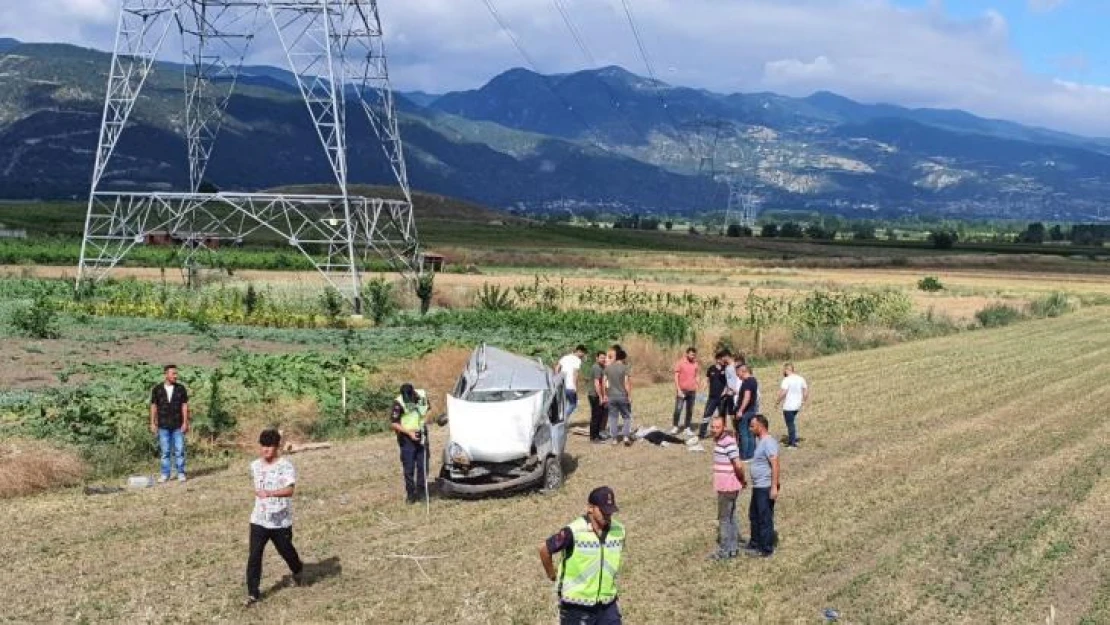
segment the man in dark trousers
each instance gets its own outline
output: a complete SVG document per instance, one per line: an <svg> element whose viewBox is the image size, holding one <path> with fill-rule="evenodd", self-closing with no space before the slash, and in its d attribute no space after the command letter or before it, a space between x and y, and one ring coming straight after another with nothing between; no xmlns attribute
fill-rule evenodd
<svg viewBox="0 0 1110 625"><path fill-rule="evenodd" d="M747 550L749 555L760 557L770 557L773 553L775 541L774 516L774 507L780 491L780 469L778 444L768 431L768 421L764 415L758 414L752 418L750 428L757 441L750 467L751 482L753 486L749 510L749 519L751 530L751 538Z"/></svg>
<svg viewBox="0 0 1110 625"><path fill-rule="evenodd" d="M758 382L751 370L750 366L745 364L737 368L738 375L741 381L736 414L734 418L734 430L738 433L740 440L741 459L745 461L751 460L754 453L756 441L751 433L750 426L752 420L759 410L759 389Z"/></svg>
<svg viewBox="0 0 1110 625"><path fill-rule="evenodd" d="M591 442L602 443L607 437L606 431L607 415L607 403L605 399L605 391L604 368L607 360L605 351L598 351L595 356L595 361L590 370L588 396L591 412L589 434Z"/></svg>
<svg viewBox="0 0 1110 625"><path fill-rule="evenodd" d="M605 485L593 490L589 496L585 513L542 543L539 549L539 555L547 577L557 584L557 593L559 597L560 625L620 625L622 620L618 604L617 580L619 576L625 533L623 525L611 516L618 511L613 490ZM557 570L552 557L561 552L562 557Z"/></svg>
<svg viewBox="0 0 1110 625"><path fill-rule="evenodd" d="M424 390L417 390L410 384L406 383L401 386L399 395L394 401L391 418L391 428L397 435L404 476L407 503L412 504L417 503L427 494L426 469L428 461L428 448L425 420L430 407Z"/></svg>
<svg viewBox="0 0 1110 625"><path fill-rule="evenodd" d="M707 384L707 398L701 424L699 428L699 438L704 439L708 436L708 429L711 419L715 414L724 416L725 412L724 395L727 387L725 369L727 364L726 359L727 352L722 350L715 353L715 362L709 366L706 372Z"/></svg>
<svg viewBox="0 0 1110 625"><path fill-rule="evenodd" d="M150 403L150 429L153 434L157 435L160 449L160 472L159 483L163 483L171 478L171 451L178 481L182 482L186 481L185 457L185 436L189 429L189 414L188 393L184 385L177 382L177 366L167 364L164 368L164 381L152 387Z"/></svg>
<svg viewBox="0 0 1110 625"><path fill-rule="evenodd" d="M276 430L268 428L259 435L259 458L251 463L250 468L255 497L255 502L250 521L249 558L246 572L247 596L245 604L247 608L261 599L260 588L263 553L267 543L272 541L276 549L291 570L293 585L302 585L301 576L304 566L293 544L293 514L292 502L296 481L296 473L291 461L280 457L281 434Z"/></svg>

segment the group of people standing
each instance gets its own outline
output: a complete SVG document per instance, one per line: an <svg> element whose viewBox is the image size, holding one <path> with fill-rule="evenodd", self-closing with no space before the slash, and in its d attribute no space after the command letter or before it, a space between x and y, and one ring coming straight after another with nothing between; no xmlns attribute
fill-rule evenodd
<svg viewBox="0 0 1110 625"><path fill-rule="evenodd" d="M606 351L596 351L588 377L588 388L587 393L590 409L589 439L593 443L631 446L633 442L632 431L632 382L627 353L619 344L614 344ZM588 349L580 344L573 352L560 359L555 367L556 373L563 373L566 396L566 411L565 416L569 417L576 409L578 404L578 380Z"/></svg>

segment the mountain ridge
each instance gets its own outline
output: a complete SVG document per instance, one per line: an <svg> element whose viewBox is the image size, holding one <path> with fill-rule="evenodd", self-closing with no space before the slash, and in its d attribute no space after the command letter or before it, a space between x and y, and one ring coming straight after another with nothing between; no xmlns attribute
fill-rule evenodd
<svg viewBox="0 0 1110 625"><path fill-rule="evenodd" d="M1097 214L1110 190L1110 141L982 118L963 111L861 103L826 91L798 99L769 93L723 94L653 81L616 66L546 76L521 68L510 69L476 89L439 94L397 92L396 98L413 187L498 207L539 211L586 207L616 212L686 213L722 210L727 197L725 182L706 174L731 170L742 192L766 208L799 208L858 216L921 213L986 217L1085 219ZM110 53L64 44L26 44L0 38L0 169L0 197L66 197L86 194ZM281 184L328 184L330 176L291 73L273 66L245 65L208 173L216 186L257 189ZM185 183L181 64L158 62L106 180L123 188L181 188ZM391 174L362 114L349 117L351 181L387 185Z"/></svg>

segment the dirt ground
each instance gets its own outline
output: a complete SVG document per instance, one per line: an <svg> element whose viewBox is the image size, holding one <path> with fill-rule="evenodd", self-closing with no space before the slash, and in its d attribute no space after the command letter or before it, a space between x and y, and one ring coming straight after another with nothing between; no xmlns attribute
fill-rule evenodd
<svg viewBox="0 0 1110 625"><path fill-rule="evenodd" d="M224 471L198 476L188 483L100 497L69 490L4 502L0 522L5 565L0 571L6 618L14 622L152 622L555 623L554 595L535 554L540 541L580 513L588 490L602 483L614 487L629 539L619 587L627 623L818 623L825 608L839 610L842 623L1043 623L1054 606L1059 624L1110 622L1110 388L1110 321L1101 310L1087 310L1061 318L801 362L798 370L810 380L814 401L800 416L803 449L783 451L783 491L775 511L782 542L774 559L709 563L716 527L708 454L640 444L630 449L593 445L572 436L566 461L568 482L559 493L470 502L433 499L430 509L404 506L395 442L385 435L291 457L299 473L296 501L296 543L310 567L308 588L281 588L283 565L271 549L265 558L264 602L247 612L240 608L251 496L244 457ZM669 426L671 391L664 385L635 391L637 421ZM783 431L781 418L766 404L775 435ZM777 377L770 369L755 372L767 385ZM437 452L445 434L433 430Z"/></svg>
<svg viewBox="0 0 1110 625"><path fill-rule="evenodd" d="M0 353L0 387L6 390L39 388L61 384L58 375L69 367L86 363L130 362L162 365L172 363L181 367L217 365L219 361L210 350L197 348L196 337L160 333L157 337L120 337L102 341L63 339L41 341L15 338L5 338ZM280 343L251 340L222 339L219 344L221 348L239 347L250 353L285 353L298 350L297 346ZM77 375L70 377L71 382L80 382L84 377Z"/></svg>

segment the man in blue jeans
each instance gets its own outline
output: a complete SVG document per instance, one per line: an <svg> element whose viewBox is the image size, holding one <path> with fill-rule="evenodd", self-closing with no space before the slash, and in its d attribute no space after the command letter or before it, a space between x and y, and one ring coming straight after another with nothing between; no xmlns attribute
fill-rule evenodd
<svg viewBox="0 0 1110 625"><path fill-rule="evenodd" d="M185 437L189 429L189 416L188 393L184 385L177 382L177 369L175 365L165 365L164 370L164 381L152 387L150 405L150 428L152 433L158 436L161 461L159 483L163 483L171 478L171 469L176 468L178 482L186 481L185 462ZM171 467L171 450L174 463Z"/></svg>
<svg viewBox="0 0 1110 625"><path fill-rule="evenodd" d="M737 416L734 421L734 428L740 437L740 449L741 459L745 461L751 460L755 451L756 442L750 430L751 419L759 412L759 391L758 382L753 374L749 365L744 364L737 367L737 373L741 381L740 389L737 396Z"/></svg>
<svg viewBox="0 0 1110 625"><path fill-rule="evenodd" d="M755 452L750 467L751 482L753 486L749 510L749 518L751 538L746 551L749 555L759 557L770 557L773 553L775 544L774 509L780 490L780 469L778 444L768 432L768 422L764 415L758 414L752 418L750 428L757 441Z"/></svg>
<svg viewBox="0 0 1110 625"><path fill-rule="evenodd" d="M788 362L783 365L783 376L776 404L781 405L788 433L787 448L797 449L799 440L797 434L796 419L804 404L808 402L809 396L807 381L796 373L793 363Z"/></svg>
<svg viewBox="0 0 1110 625"><path fill-rule="evenodd" d="M573 352L561 358L555 366L555 373L560 373L564 375L565 395L565 411L564 418L569 418L576 410L578 403L577 382L587 350L584 345L578 345Z"/></svg>

